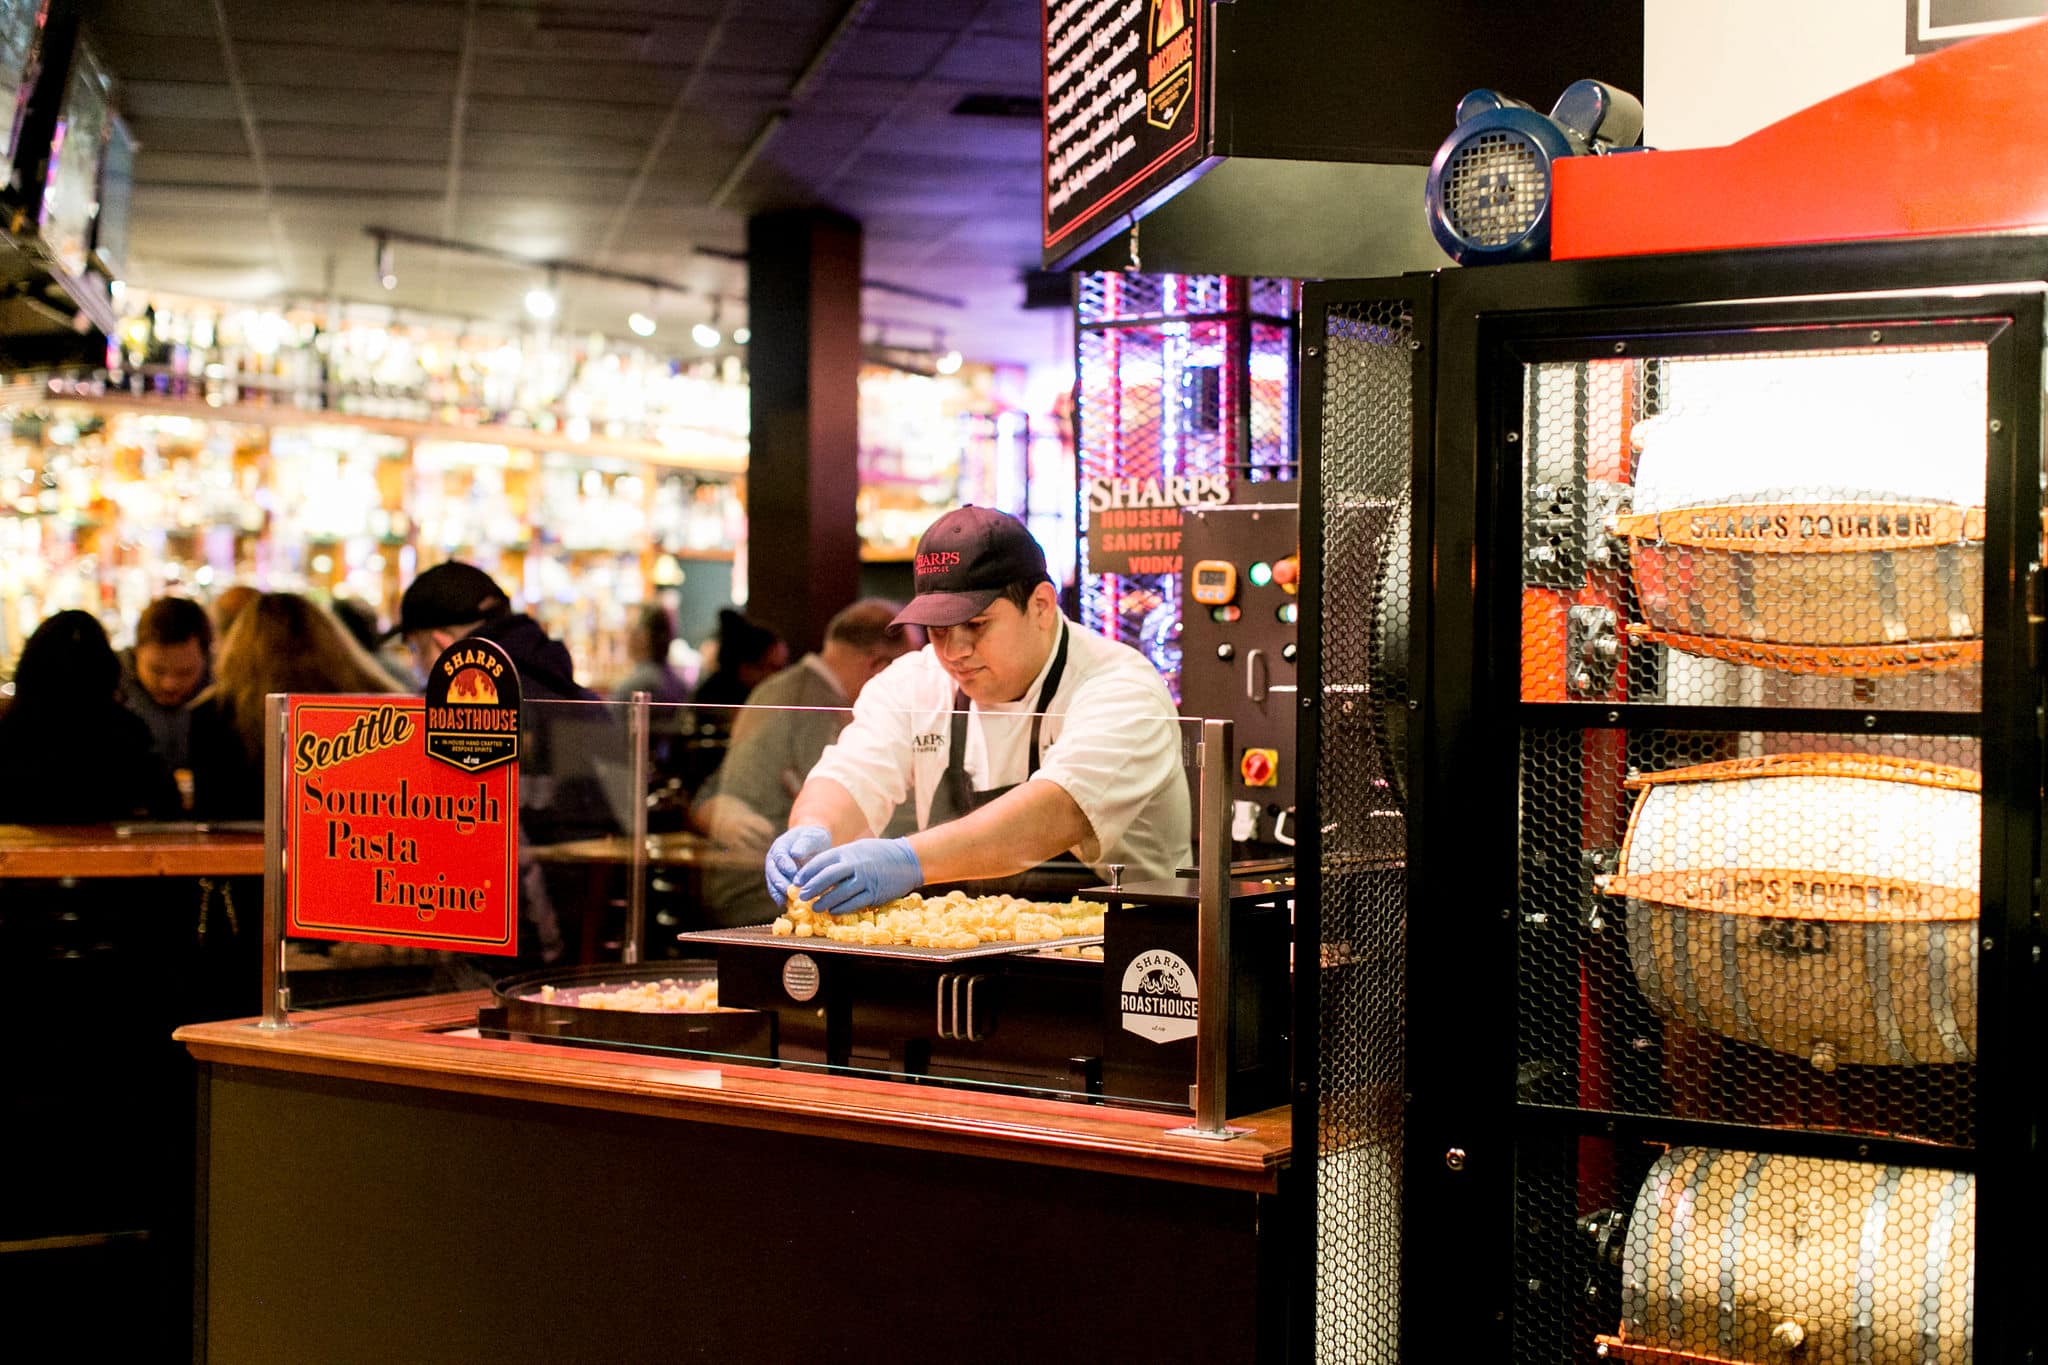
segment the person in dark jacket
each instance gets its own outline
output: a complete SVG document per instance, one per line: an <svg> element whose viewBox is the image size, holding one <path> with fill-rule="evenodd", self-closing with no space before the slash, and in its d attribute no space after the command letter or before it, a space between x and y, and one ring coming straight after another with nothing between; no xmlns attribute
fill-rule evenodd
<svg viewBox="0 0 2048 1365"><path fill-rule="evenodd" d="M531 855L531 847L594 833L608 833L623 822L608 805L597 765L609 758L615 771L628 761L625 732L610 708L526 707L522 711L520 771L520 952L517 959L470 960L471 974L453 974L441 984L465 989L509 967L528 967L557 960L565 945L544 869ZM499 645L512 660L525 703L596 700L595 695L576 681L570 652L529 616L514 612L508 593L486 572L471 564L451 560L424 571L405 589L394 634L402 636L422 677L427 676L442 652L459 640L475 636Z"/></svg>
<svg viewBox="0 0 2048 1365"><path fill-rule="evenodd" d="M154 751L148 727L118 700L122 668L101 624L87 612L61 611L42 622L26 642L15 673L15 696L0 722L0 823L86 824L136 818L166 818L178 815L181 801L168 769Z"/></svg>
<svg viewBox="0 0 2048 1365"><path fill-rule="evenodd" d="M575 681L570 652L529 616L513 612L509 596L490 575L475 565L450 560L418 575L402 596L399 621L390 633L403 636L420 674L424 677L443 650L458 640L475 634L500 646L511 657L526 700L589 700L595 695Z"/></svg>
<svg viewBox="0 0 2048 1365"><path fill-rule="evenodd" d="M123 702L149 726L158 754L173 773L189 769L189 704L211 682L212 624L204 608L197 601L173 596L160 598L148 605L138 619L134 647L123 654Z"/></svg>
<svg viewBox="0 0 2048 1365"><path fill-rule="evenodd" d="M737 706L745 703L753 688L789 664L789 646L774 630L731 608L720 610L713 670L701 681L691 701L703 706Z"/></svg>

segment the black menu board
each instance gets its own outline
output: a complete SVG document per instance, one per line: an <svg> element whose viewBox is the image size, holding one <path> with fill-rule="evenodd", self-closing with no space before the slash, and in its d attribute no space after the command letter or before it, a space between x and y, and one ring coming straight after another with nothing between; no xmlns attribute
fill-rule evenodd
<svg viewBox="0 0 2048 1365"><path fill-rule="evenodd" d="M1125 216L1152 207L1207 168L1207 0L1046 0L1044 11L1044 141L1043 232L1044 265L1056 269L1101 241Z"/></svg>

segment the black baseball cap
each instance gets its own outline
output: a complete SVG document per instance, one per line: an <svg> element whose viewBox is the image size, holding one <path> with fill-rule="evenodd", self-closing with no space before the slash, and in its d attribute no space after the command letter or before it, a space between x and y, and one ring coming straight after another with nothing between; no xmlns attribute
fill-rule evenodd
<svg viewBox="0 0 2048 1365"><path fill-rule="evenodd" d="M466 562L450 561L435 566L418 575L403 593L398 622L385 637L472 623L503 614L511 606L507 593L488 573Z"/></svg>
<svg viewBox="0 0 2048 1365"><path fill-rule="evenodd" d="M962 624L982 612L1011 584L1050 581L1043 549L1019 519L1004 512L967 505L945 514L930 526L919 541L914 562L914 598L893 620L892 626L948 627Z"/></svg>

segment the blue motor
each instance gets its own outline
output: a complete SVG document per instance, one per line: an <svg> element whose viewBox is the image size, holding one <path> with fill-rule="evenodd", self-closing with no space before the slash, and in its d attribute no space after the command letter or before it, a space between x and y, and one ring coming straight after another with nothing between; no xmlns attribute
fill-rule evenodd
<svg viewBox="0 0 2048 1365"><path fill-rule="evenodd" d="M1457 105L1457 127L1435 155L1427 181L1426 199L1431 229L1444 251L1462 265L1480 265L1546 258L1550 249L1551 163L1566 157L1602 153L1633 147L1641 137L1644 113L1637 98L1601 82L1584 78L1567 87L1547 118L1527 105L1485 88L1469 92Z"/></svg>

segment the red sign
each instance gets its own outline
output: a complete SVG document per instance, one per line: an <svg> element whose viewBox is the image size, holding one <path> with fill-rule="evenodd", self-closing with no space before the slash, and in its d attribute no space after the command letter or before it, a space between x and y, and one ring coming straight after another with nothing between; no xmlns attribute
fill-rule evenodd
<svg viewBox="0 0 2048 1365"><path fill-rule="evenodd" d="M516 952L516 763L470 773L427 756L424 701L395 696L310 696L290 700L286 781L287 930L295 936L508 955Z"/></svg>

